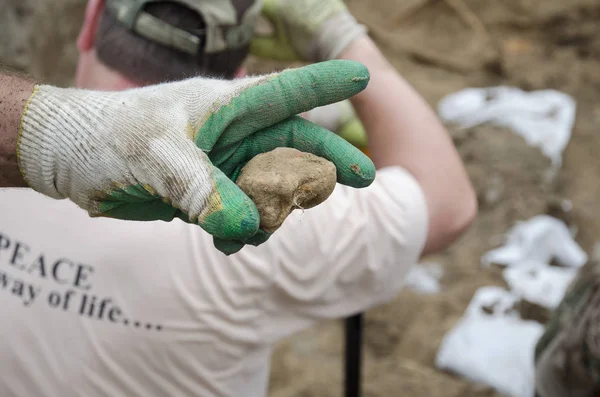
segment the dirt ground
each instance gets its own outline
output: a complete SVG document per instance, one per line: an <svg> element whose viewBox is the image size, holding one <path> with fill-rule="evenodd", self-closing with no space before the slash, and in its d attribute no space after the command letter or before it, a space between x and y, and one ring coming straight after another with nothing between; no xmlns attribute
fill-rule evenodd
<svg viewBox="0 0 600 397"><path fill-rule="evenodd" d="M468 233L444 253L427 259L443 264L445 271L440 295L420 296L406 289L391 303L371 311L366 315L365 392L366 397L412 396L445 397L484 397L497 395L486 387L473 385L435 368L434 358L441 339L460 317L476 289L484 285L503 285L499 269L479 267L481 254L500 243L504 232L517 221L542 213L561 216L577 229L577 240L589 253L600 238L600 211L597 198L600 191L600 137L596 127L600 120L600 0L348 0L348 5L359 20L370 28L370 33L395 66L424 96L433 107L445 95L468 86L514 85L528 90L552 88L574 95L578 105L577 118L573 136L565 154L563 168L557 177L548 178L549 160L508 130L486 126L460 131L450 126L451 133L477 189L480 203L480 215ZM0 0L0 63L31 73L47 82L67 86L72 80L76 51L74 43L84 10L84 0ZM307 331L282 343L275 351L272 368L271 397L337 397L342 395L341 323L333 322ZM263 70L283 65L251 62L251 70ZM561 213L559 204L564 200L572 201L572 213Z"/></svg>

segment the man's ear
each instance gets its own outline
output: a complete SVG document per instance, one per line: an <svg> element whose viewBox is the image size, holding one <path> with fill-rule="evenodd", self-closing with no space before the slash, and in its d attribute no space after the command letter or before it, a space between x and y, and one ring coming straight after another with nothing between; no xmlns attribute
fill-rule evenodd
<svg viewBox="0 0 600 397"><path fill-rule="evenodd" d="M235 79L238 78L242 78L247 76L248 75L247 71L244 66L241 66L236 72L233 78Z"/></svg>
<svg viewBox="0 0 600 397"><path fill-rule="evenodd" d="M77 40L77 46L80 52L85 52L90 50L94 44L94 39L98 24L104 8L104 0L89 0L86 9L83 25Z"/></svg>

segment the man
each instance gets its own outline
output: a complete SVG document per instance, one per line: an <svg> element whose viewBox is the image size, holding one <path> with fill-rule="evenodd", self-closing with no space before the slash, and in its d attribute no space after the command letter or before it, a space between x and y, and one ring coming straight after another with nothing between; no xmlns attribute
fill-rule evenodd
<svg viewBox="0 0 600 397"><path fill-rule="evenodd" d="M269 241L258 247L247 247L228 257L211 248L211 238L184 222L119 222L109 219L89 219L75 206L20 192L10 192L3 197L8 206L30 209L30 217L24 220L17 210L0 211L0 270L6 274L0 335L7 343L0 345L4 364L0 381L8 396L54 395L67 396L265 396L273 343L324 318L340 318L390 300L402 287L404 275L421 255L444 248L468 226L476 212L474 193L451 141L430 108L394 70L339 0L320 0L317 8L312 0L287 0L268 3L267 14L288 36L278 31L278 38L300 56L317 62L332 58L364 62L371 74L370 86L352 101L368 133L371 155L379 170L374 184L360 191L338 185L329 200L312 210L293 213ZM119 43L121 37L135 38L137 45L151 52L164 49L137 30L138 25L120 21L118 7L91 0L78 44L82 53L78 73L79 86L113 89L137 85L146 65L145 52L134 49L132 41ZM189 31L230 28L244 24L243 12L251 9L253 2L236 1L178 1L200 17L201 25L184 27ZM171 3L147 3L135 17L154 21L146 32L162 29L155 19L177 25ZM127 48L139 73L112 65L125 55ZM234 238L219 242L235 252L248 241ZM258 41L254 49L267 56L275 46ZM193 69L213 73L200 54ZM333 80L352 81L363 77L338 76L340 69L330 75ZM101 50L116 45L114 56ZM229 46L216 51L225 57ZM168 52L156 56L169 61ZM134 3L120 2L127 10ZM168 68L168 62L152 66ZM207 45L203 54L213 54Z"/></svg>

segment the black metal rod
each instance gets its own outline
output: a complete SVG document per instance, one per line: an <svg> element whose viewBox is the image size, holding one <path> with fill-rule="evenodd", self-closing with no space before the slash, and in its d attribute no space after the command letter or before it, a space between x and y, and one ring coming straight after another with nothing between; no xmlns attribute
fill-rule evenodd
<svg viewBox="0 0 600 397"><path fill-rule="evenodd" d="M345 321L345 384L344 397L361 397L362 354L363 314L359 314L349 317Z"/></svg>

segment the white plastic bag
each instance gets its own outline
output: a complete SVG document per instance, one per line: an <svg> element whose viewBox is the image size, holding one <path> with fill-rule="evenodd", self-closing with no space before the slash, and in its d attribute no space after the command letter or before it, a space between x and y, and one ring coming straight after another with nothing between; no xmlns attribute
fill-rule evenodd
<svg viewBox="0 0 600 397"><path fill-rule="evenodd" d="M573 268L553 267L546 264L533 264L516 267L509 267L504 270L503 275L513 294L551 310L556 309L562 300L569 286L577 274L577 269Z"/></svg>
<svg viewBox="0 0 600 397"><path fill-rule="evenodd" d="M469 88L447 96L438 104L438 112L443 121L456 123L466 128L489 122L509 128L524 138L529 145L540 148L544 154L550 158L555 166L560 165L563 151L570 139L575 118L576 108L576 103L572 97L564 93L553 90L545 90L530 92L526 92L518 88L500 86L487 88Z"/></svg>
<svg viewBox="0 0 600 397"><path fill-rule="evenodd" d="M512 397L534 397L534 354L535 344L543 332L543 326L537 322L522 320L513 308L519 298L502 288L489 286L480 288L475 294L463 317L445 337L436 356L436 367L456 373L474 382L489 385L504 395Z"/></svg>
<svg viewBox="0 0 600 397"><path fill-rule="evenodd" d="M507 266L529 265L533 263L549 264L554 259L564 266L573 267L581 267L587 262L587 255L574 240L564 222L547 215L538 215L526 221L519 223L508 232L505 244L484 254L481 260L483 265L494 263Z"/></svg>

